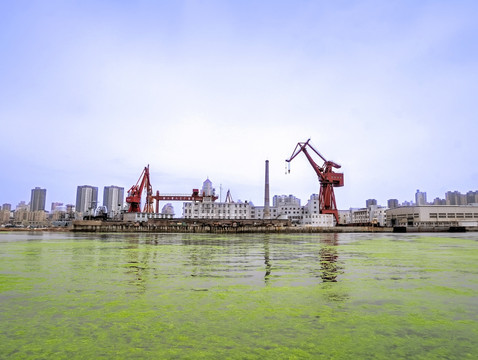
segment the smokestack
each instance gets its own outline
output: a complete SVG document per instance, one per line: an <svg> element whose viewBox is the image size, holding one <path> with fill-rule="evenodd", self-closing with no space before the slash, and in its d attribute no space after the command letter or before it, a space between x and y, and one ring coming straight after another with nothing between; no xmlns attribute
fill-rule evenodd
<svg viewBox="0 0 478 360"><path fill-rule="evenodd" d="M269 185L269 162L267 159L265 162L265 189L264 206L263 219L270 219L270 206Z"/></svg>

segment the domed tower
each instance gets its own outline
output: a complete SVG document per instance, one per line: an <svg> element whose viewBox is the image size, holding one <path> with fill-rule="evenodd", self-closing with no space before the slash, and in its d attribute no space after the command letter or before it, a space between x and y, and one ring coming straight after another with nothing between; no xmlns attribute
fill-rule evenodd
<svg viewBox="0 0 478 360"><path fill-rule="evenodd" d="M162 214L174 216L174 208L171 203L168 203L164 205L162 209Z"/></svg>
<svg viewBox="0 0 478 360"><path fill-rule="evenodd" d="M203 183L202 191L202 195L205 196L214 196L215 194L215 190L212 186L212 182L207 178Z"/></svg>

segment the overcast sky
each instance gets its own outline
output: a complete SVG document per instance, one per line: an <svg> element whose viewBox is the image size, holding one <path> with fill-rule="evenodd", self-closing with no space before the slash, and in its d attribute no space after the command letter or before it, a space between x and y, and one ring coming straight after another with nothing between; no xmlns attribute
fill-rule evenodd
<svg viewBox="0 0 478 360"><path fill-rule="evenodd" d="M338 208L363 207L368 197L385 206L387 199L412 200L417 189L427 192L429 201L449 190L478 190L477 140L478 46L478 2L454 0L346 1L247 1L130 1L4 0L0 2L0 110L2 157L0 172L0 203L29 202L32 187L47 188L47 211L52 202L75 203L77 185L98 186L101 200L104 185L118 185L128 190L137 180L143 168L149 163L153 188L163 193L189 193L208 177L223 198L229 188L234 199L248 200L259 206L264 204L264 160L270 159L270 194L294 194L305 204L311 193L318 193L318 178L302 154L291 162L291 173L285 176L284 165L298 142L309 139L325 158L341 164L346 186L335 190ZM181 204L175 203L176 213L181 214Z"/></svg>

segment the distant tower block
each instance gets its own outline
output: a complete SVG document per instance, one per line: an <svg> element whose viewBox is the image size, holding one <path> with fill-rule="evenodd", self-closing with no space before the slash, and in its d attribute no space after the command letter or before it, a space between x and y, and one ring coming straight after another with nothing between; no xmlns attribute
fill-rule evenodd
<svg viewBox="0 0 478 360"><path fill-rule="evenodd" d="M270 219L270 204L269 183L269 162L267 159L265 162L265 188L264 207L263 218L266 219Z"/></svg>

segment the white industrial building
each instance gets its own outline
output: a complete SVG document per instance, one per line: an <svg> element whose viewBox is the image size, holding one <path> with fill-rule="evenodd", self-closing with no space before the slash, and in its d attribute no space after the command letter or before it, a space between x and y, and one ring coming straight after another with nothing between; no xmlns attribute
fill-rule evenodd
<svg viewBox="0 0 478 360"><path fill-rule="evenodd" d="M361 208L357 209L352 208L349 210L343 211L339 211L339 220L341 224L349 224L362 225L375 224L381 226L386 226L387 222L387 212L388 208L373 204L365 208Z"/></svg>
<svg viewBox="0 0 478 360"><path fill-rule="evenodd" d="M229 220L264 219L264 206L255 206L250 202L234 202L229 193L225 202L215 202L211 199L214 194L214 190L209 179L204 182L202 192L210 195L211 197L202 201L183 202L183 217L189 219L208 219ZM301 206L300 199L292 195L277 195L273 197L273 203L270 207L270 219L288 219L294 224L298 225L324 227L330 227L335 225L335 221L333 215L329 214L319 214L319 202L317 194L312 194L306 206Z"/></svg>
<svg viewBox="0 0 478 360"><path fill-rule="evenodd" d="M193 219L251 219L251 205L247 202L242 203L242 202L235 203L204 201L199 201L195 202L185 202L183 205L183 217Z"/></svg>
<svg viewBox="0 0 478 360"><path fill-rule="evenodd" d="M332 227L336 225L334 216L331 214L319 214L319 194L312 194L309 199L306 205L302 209L302 215L301 219L300 224L304 226L323 227Z"/></svg>
<svg viewBox="0 0 478 360"><path fill-rule="evenodd" d="M134 212L130 212L132 213L124 213L123 216L123 221L134 222L146 222L151 219L172 219L174 215L170 214L154 213Z"/></svg>
<svg viewBox="0 0 478 360"><path fill-rule="evenodd" d="M351 213L351 223L356 224L376 224L381 226L385 226L386 222L386 210L388 209L377 205L372 205L366 208L354 210Z"/></svg>
<svg viewBox="0 0 478 360"><path fill-rule="evenodd" d="M251 204L247 202L233 202L229 193L226 202L214 202L215 190L212 186L212 182L208 179L204 181L201 193L204 197L203 201L183 202L183 217L190 219L251 219Z"/></svg>
<svg viewBox="0 0 478 360"><path fill-rule="evenodd" d="M471 227L478 227L478 206L474 205L427 205L423 206L414 206L393 208L387 211L387 226L393 226L436 227L458 226Z"/></svg>
<svg viewBox="0 0 478 360"><path fill-rule="evenodd" d="M331 227L335 226L335 219L333 215L331 214L304 214L301 220L300 224L304 226L319 227Z"/></svg>
<svg viewBox="0 0 478 360"><path fill-rule="evenodd" d="M271 219L280 218L289 219L293 223L300 223L302 216L302 208L300 203L300 199L292 195L277 195L273 197L273 204L271 208ZM273 218L273 213L278 214Z"/></svg>
<svg viewBox="0 0 478 360"><path fill-rule="evenodd" d="M312 194L308 202L305 206L301 206L300 199L292 195L277 195L273 197L273 204L270 208L270 219L289 219L293 224L306 226L325 227L330 227L335 226L335 220L332 214L319 214L319 198L318 194ZM256 219L264 219L264 206L251 207L251 218Z"/></svg>

